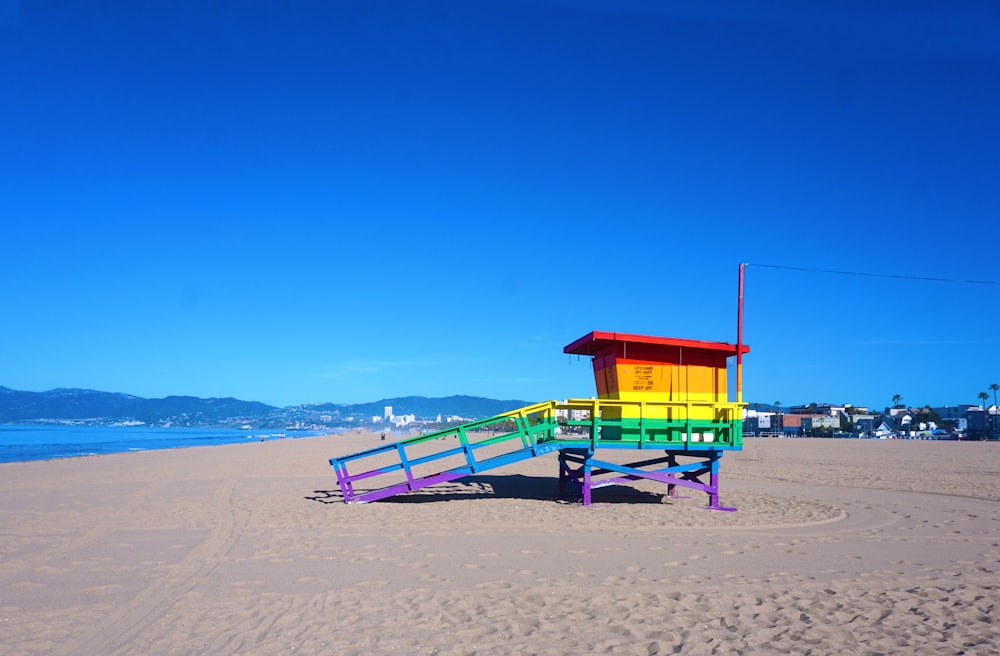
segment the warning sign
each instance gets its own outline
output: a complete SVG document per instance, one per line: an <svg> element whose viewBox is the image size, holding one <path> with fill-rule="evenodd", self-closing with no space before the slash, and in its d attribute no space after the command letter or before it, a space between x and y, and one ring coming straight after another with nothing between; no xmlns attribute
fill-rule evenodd
<svg viewBox="0 0 1000 656"><path fill-rule="evenodd" d="M619 391L640 392L651 392L666 391L662 382L664 378L664 367L657 365L639 365L630 364L616 366L618 374Z"/></svg>

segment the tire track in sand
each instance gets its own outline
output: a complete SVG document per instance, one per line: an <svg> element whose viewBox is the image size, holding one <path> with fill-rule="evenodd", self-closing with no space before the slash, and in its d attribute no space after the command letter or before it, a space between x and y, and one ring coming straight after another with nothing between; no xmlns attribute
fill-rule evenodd
<svg viewBox="0 0 1000 656"><path fill-rule="evenodd" d="M168 575L154 582L128 602L110 614L89 632L78 639L62 646L62 652L68 656L77 656L82 654L109 655L126 647L133 638L158 619L182 596L197 586L218 564L237 542L249 519L250 511L236 507L233 495L246 474L244 470L237 476L227 480L217 488L213 498L216 517L215 527L207 540L188 554Z"/></svg>

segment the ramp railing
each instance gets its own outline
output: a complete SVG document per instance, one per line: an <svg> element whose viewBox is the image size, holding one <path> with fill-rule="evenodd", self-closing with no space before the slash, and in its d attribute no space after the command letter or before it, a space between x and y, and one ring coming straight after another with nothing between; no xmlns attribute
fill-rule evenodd
<svg viewBox="0 0 1000 656"><path fill-rule="evenodd" d="M398 442L331 459L345 502L371 501L456 479L538 455L554 449L539 449L539 445L552 441L556 432L555 401L549 401L528 406L492 417L467 423L451 428L405 439ZM374 484L377 477L377 488L360 490L359 482L370 480Z"/></svg>

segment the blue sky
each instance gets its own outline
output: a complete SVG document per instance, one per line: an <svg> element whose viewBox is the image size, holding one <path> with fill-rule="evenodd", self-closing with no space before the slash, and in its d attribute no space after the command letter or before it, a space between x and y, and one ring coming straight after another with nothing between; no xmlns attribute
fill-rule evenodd
<svg viewBox="0 0 1000 656"><path fill-rule="evenodd" d="M839 275L755 266L759 264L960 280L998 281L996 227L1000 205L1000 9L992 2L497 2L59 1L0 0L0 215L2 219L0 385L26 390L83 387L155 397L175 394L236 397L274 404L369 401L392 396L464 394L537 400L594 394L590 364L562 354L562 347L593 329L735 342L738 263L747 261L745 399L767 403L848 402L884 407L897 392L910 404L968 403L1000 377L1000 286Z"/></svg>

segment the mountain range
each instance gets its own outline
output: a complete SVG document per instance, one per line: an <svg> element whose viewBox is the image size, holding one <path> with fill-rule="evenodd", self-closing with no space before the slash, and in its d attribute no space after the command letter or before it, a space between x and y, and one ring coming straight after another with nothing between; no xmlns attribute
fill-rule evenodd
<svg viewBox="0 0 1000 656"><path fill-rule="evenodd" d="M43 392L19 391L0 386L0 423L82 423L105 424L124 422L140 422L150 425L215 426L251 424L257 426L284 426L290 423L331 426L358 423L384 414L384 408L390 405L395 416L411 414L421 418L456 416L472 419L492 416L529 404L521 400L501 400L460 395L438 398L415 396L391 398L366 403L350 404L322 403L281 408L262 403L229 398L202 398L190 396L171 396L151 399L125 394L83 389L55 389Z"/></svg>

